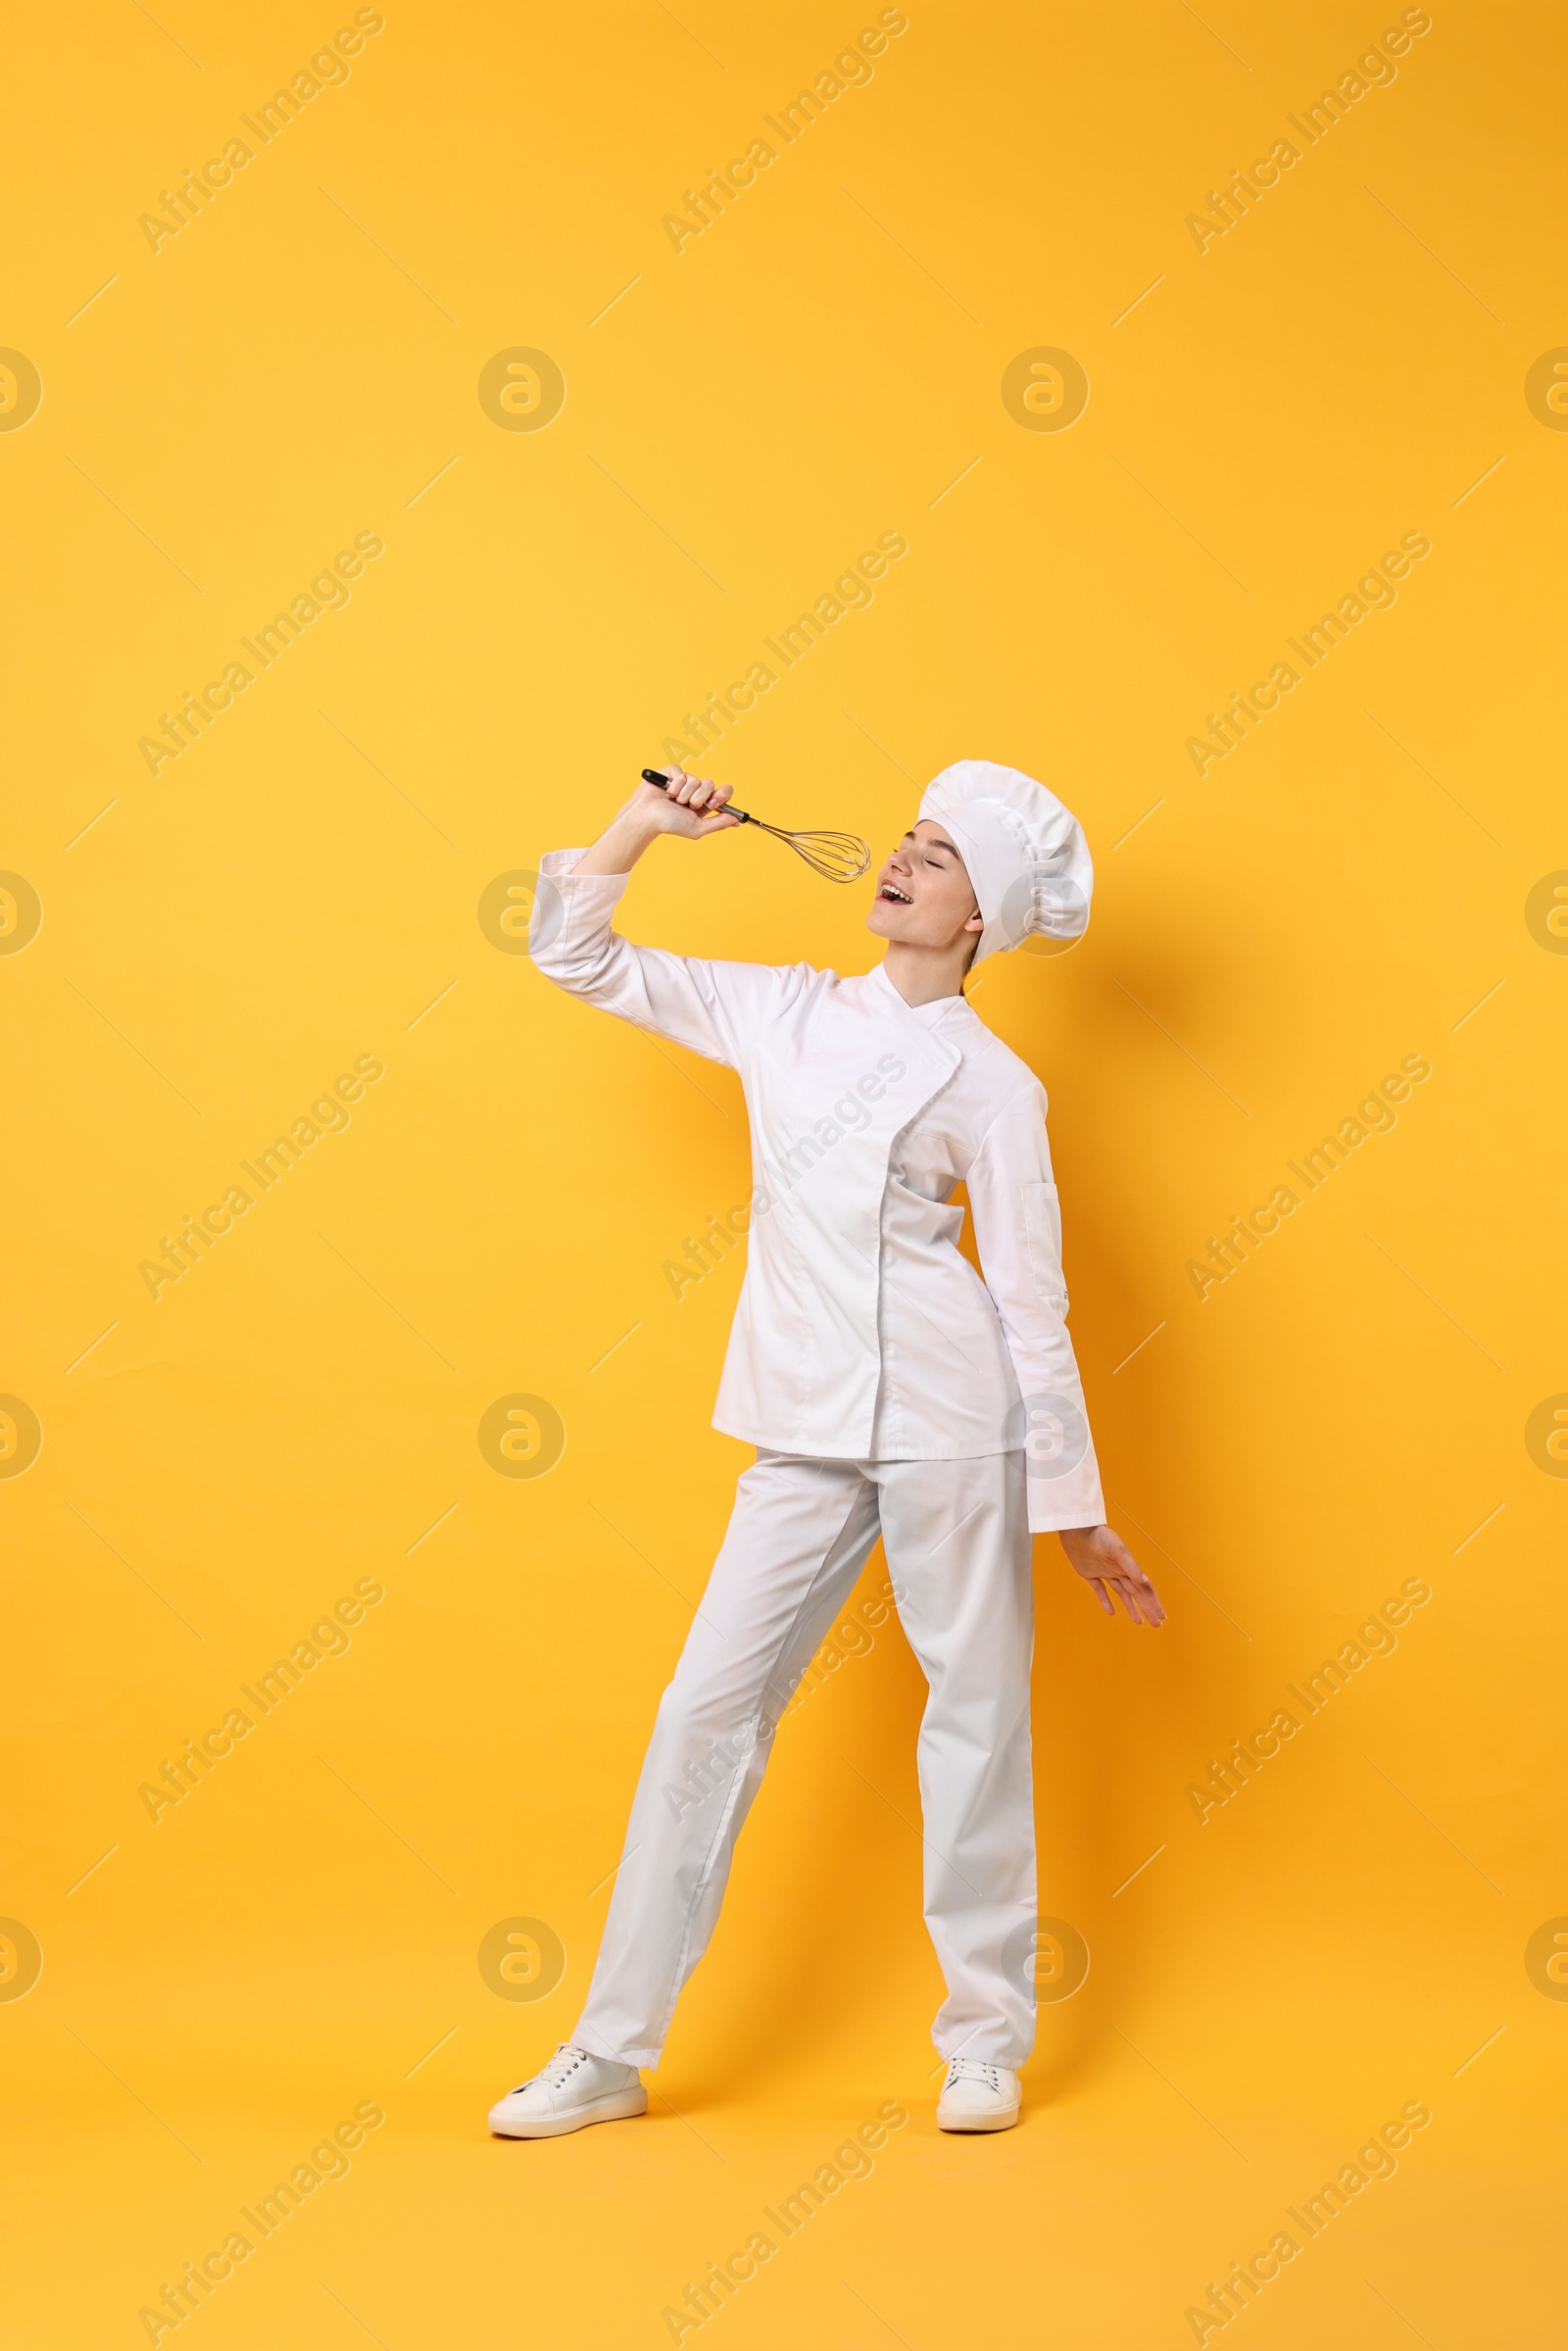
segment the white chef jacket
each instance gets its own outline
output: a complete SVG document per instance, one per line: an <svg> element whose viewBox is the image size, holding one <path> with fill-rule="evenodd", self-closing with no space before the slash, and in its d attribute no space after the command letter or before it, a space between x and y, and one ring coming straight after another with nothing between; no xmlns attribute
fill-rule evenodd
<svg viewBox="0 0 1568 2351"><path fill-rule="evenodd" d="M753 1151L748 1257L711 1425L767 1450L826 1458L952 1459L1024 1449L1031 1531L1098 1525L1105 1511L1066 1318L1058 1205L1045 1125L1046 1094L1026 1064L988 1030L961 996L911 1008L880 968L844 979L831 970L700 959L632 944L611 927L627 876L572 874L581 848L546 855L530 926L530 952L540 971L571 994L737 1071L747 1100ZM958 1249L963 1209L948 1202L957 1183L966 1185L984 1282Z"/></svg>

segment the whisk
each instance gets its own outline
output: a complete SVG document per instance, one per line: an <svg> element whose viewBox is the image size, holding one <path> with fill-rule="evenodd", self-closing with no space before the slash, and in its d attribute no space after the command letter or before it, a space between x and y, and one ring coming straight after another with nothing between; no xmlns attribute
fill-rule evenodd
<svg viewBox="0 0 1568 2351"><path fill-rule="evenodd" d="M792 831L774 826L727 803L722 810L743 824L750 823L787 845L820 877L838 884L850 884L864 875L870 866L870 852L865 842L858 836L834 830ZM643 780L663 790L669 780L659 770L643 769Z"/></svg>

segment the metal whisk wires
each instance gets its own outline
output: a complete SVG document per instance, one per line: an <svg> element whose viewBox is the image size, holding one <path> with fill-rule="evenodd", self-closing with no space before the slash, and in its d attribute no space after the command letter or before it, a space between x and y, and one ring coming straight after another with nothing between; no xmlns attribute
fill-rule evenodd
<svg viewBox="0 0 1568 2351"><path fill-rule="evenodd" d="M732 811L788 845L819 876L834 883L847 884L863 877L870 864L870 852L864 841L851 834L829 830L787 831L762 822L740 811Z"/></svg>
<svg viewBox="0 0 1568 2351"><path fill-rule="evenodd" d="M869 848L861 838L842 831L817 829L794 831L774 826L730 804L726 804L725 812L744 824L749 823L779 840L796 853L820 877L836 884L849 884L864 876L871 862ZM668 779L659 771L647 769L641 772L646 782L663 787Z"/></svg>

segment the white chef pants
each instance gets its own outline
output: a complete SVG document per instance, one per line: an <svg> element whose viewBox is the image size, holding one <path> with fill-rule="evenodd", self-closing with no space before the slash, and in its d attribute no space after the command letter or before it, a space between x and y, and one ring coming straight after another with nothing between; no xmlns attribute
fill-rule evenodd
<svg viewBox="0 0 1568 2351"><path fill-rule="evenodd" d="M938 1461L817 1460L763 1450L741 1477L730 1524L671 1683L663 1694L636 1792L598 1961L573 2040L599 2056L638 2066L657 2064L680 1988L706 1949L720 1908L736 1838L760 1783L777 1725L800 1678L853 1589L880 1531L902 1621L930 1689L916 1750L925 1831L924 1916L949 1991L932 2028L938 2051L1016 2068L1033 2048L1036 1887L1029 1704L1034 1610L1023 1452Z"/></svg>

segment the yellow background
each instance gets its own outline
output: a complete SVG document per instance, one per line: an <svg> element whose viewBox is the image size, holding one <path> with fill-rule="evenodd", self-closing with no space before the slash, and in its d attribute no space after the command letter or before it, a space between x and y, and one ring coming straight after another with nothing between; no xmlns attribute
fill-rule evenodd
<svg viewBox="0 0 1568 2351"><path fill-rule="evenodd" d="M7 344L40 370L42 407L1 442L9 773L1 861L40 894L42 930L0 966L8 1046L5 1389L38 1413L42 1454L0 1493L10 1584L7 1914L39 1938L42 1979L1 2013L12 2344L134 2344L146 2304L363 2100L388 2120L201 2313L217 2346L667 2342L662 2312L887 2099L911 2121L711 2325L737 2344L1146 2346L1194 2340L1185 2313L1410 2100L1434 2122L1240 2321L1259 2345L1556 2344L1564 2009L1526 1973L1528 1938L1561 1912L1561 1484L1525 1447L1529 1414L1562 1389L1559 1017L1568 965L1524 919L1531 889L1561 866L1561 439L1525 403L1527 368L1568 338L1562 282L1564 24L1547 7L1435 6L1431 31L1241 222L1200 254L1184 220L1393 24L1371 6L909 7L908 30L715 224L677 255L661 222L876 14L644 0L575 12L397 1L352 70L156 254L136 223L333 33L325 11L101 4L24 15L9 35ZM1098 859L1095 921L1075 954L992 961L975 1004L1049 1086L1076 1336L1113 1516L1172 1607L1159 1637L1105 1623L1043 1539L1036 1688L1043 1906L1087 1938L1089 1981L1043 2019L1023 2128L995 2141L938 2138L913 1773L919 1676L892 1625L792 1716L643 2124L531 2148L487 2139L485 2108L569 2031L591 1963L642 1746L748 1454L707 1425L737 1281L733 1265L675 1300L661 1265L748 1188L744 1111L732 1077L574 1006L480 930L485 886L597 831L664 737L890 527L910 550L710 762L762 814L895 839L938 766L983 755L1039 774L1081 815ZM862 906L749 832L640 869L622 918L636 937L700 953L869 966ZM1410 1053L1433 1076L1244 1270L1199 1301L1184 1266ZM1199 779L1184 741L1412 529L1434 552L1245 745ZM1200 1827L1186 1788L1411 1576L1434 1598L1242 1795ZM352 1116L155 1303L137 1266L364 1053L386 1065ZM386 552L193 749L150 775L137 743L365 529ZM137 1789L363 1578L387 1597L199 1789L152 1824ZM549 1399L568 1439L547 1478L501 1478L477 1447L480 1414L514 1392ZM1039 345L1075 355L1092 396L1070 431L1024 431L1000 397L1008 363ZM475 391L486 362L517 345L549 353L568 389L548 430L499 430ZM522 1915L562 1937L564 1980L536 2003L502 2000L479 1976L482 1936Z"/></svg>

